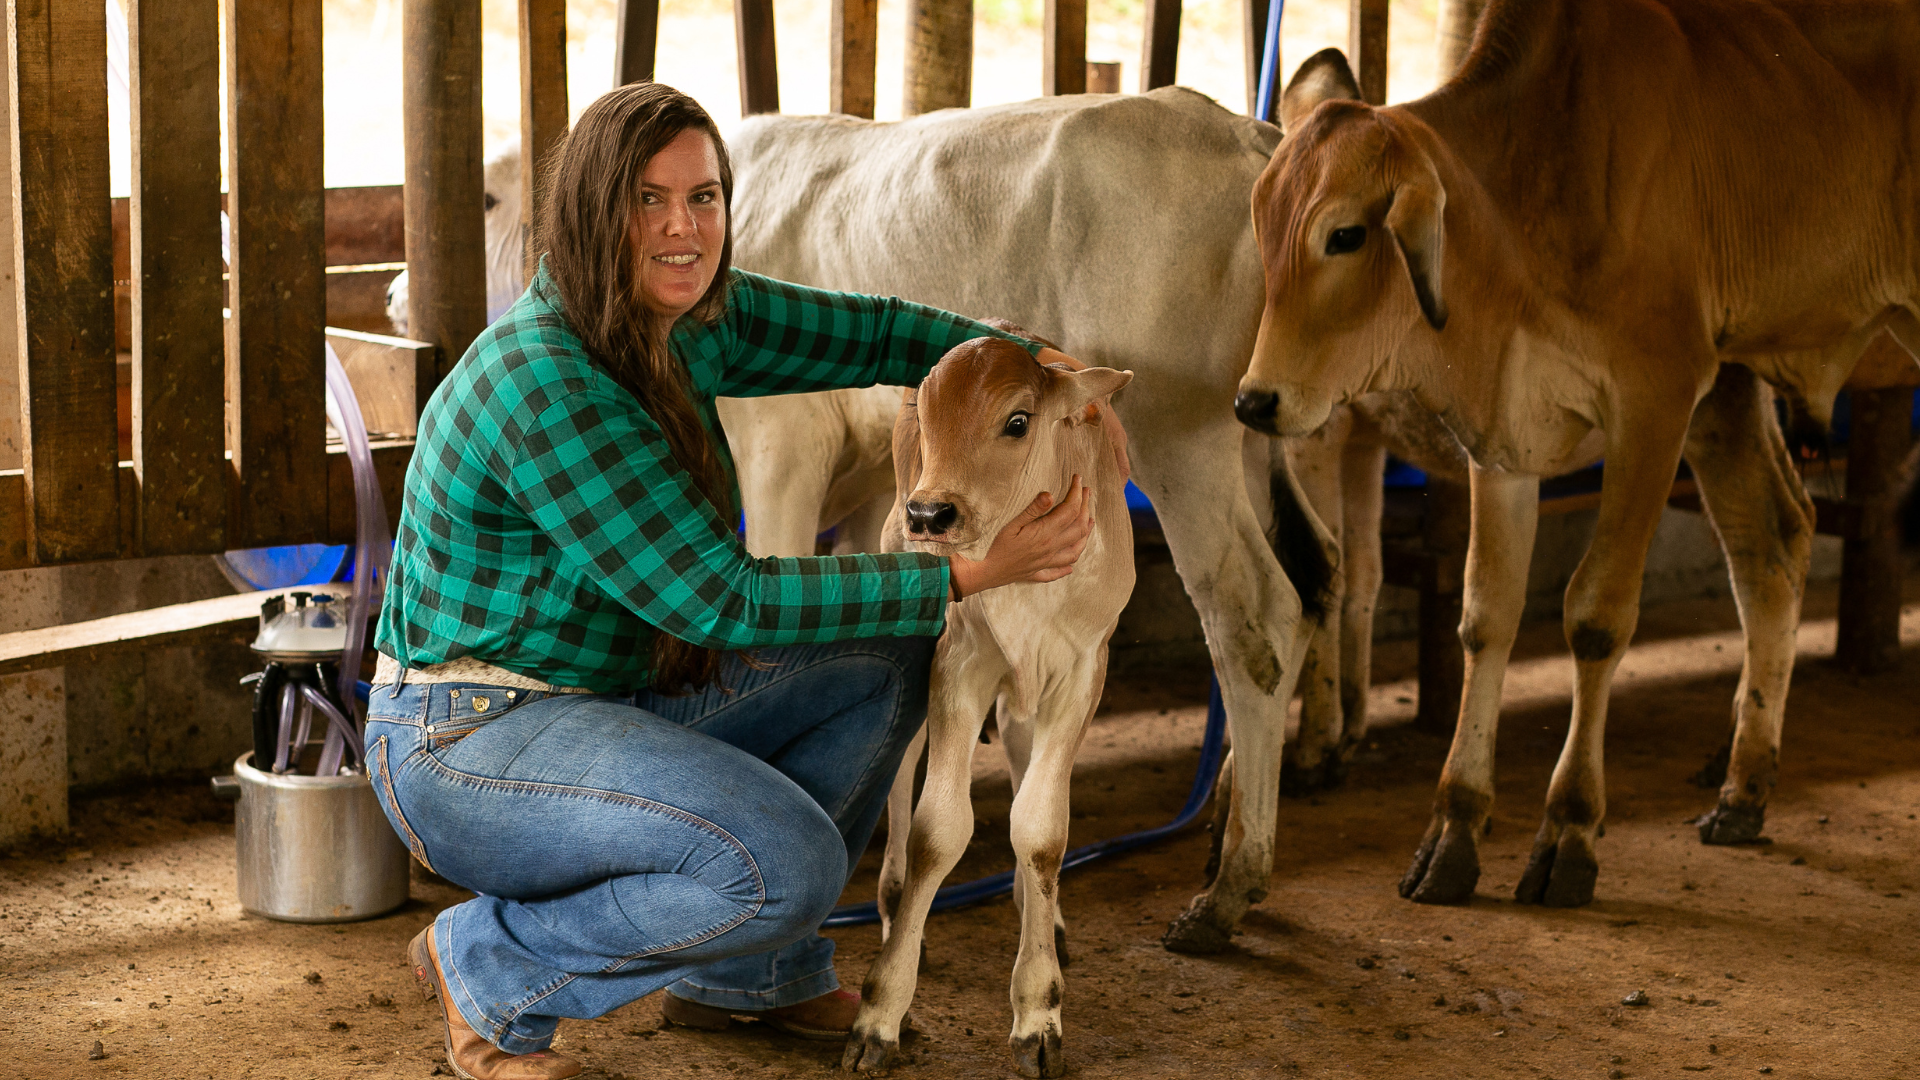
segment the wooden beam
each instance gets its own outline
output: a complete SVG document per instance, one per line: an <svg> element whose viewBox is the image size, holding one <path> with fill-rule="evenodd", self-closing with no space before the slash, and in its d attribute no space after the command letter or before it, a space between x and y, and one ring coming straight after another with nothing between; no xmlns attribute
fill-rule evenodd
<svg viewBox="0 0 1920 1080"><path fill-rule="evenodd" d="M382 334L392 333L393 327L387 313L386 296L388 286L404 267L404 263L395 262L368 266L329 266L326 270L326 322L329 334L336 327L365 333Z"/></svg>
<svg viewBox="0 0 1920 1080"><path fill-rule="evenodd" d="M911 116L951 107L968 107L971 101L973 22L973 0L907 0L903 98L903 115Z"/></svg>
<svg viewBox="0 0 1920 1080"><path fill-rule="evenodd" d="M96 0L14 0L9 9L9 62L14 91L11 135L15 294L20 331L20 422L28 546L36 563L54 563L94 558L114 552L118 512L111 242L105 78L105 9Z"/></svg>
<svg viewBox="0 0 1920 1080"><path fill-rule="evenodd" d="M1471 527L1470 491L1467 484L1428 476L1422 530L1423 553L1432 561L1433 571L1421 585L1418 615L1418 693L1414 725L1420 730L1435 733L1450 733L1456 725L1464 681L1464 656L1459 634L1463 610L1464 571Z"/></svg>
<svg viewBox="0 0 1920 1080"><path fill-rule="evenodd" d="M1910 447L1914 389L1896 388L1850 391L1851 422L1846 465L1846 504L1857 508L1856 534L1843 539L1841 581L1837 624L1836 661L1846 669L1866 673L1890 670L1899 665L1902 586L1906 560L1902 557L1898 502L1906 487L1902 470Z"/></svg>
<svg viewBox="0 0 1920 1080"><path fill-rule="evenodd" d="M616 34L615 87L654 78L658 26L658 0L618 0Z"/></svg>
<svg viewBox="0 0 1920 1080"><path fill-rule="evenodd" d="M384 335L355 332L329 326L326 339L333 346L352 385L368 431L389 436L414 438L419 416L436 381L437 349L429 343Z"/></svg>
<svg viewBox="0 0 1920 1080"><path fill-rule="evenodd" d="M536 227L542 218L540 181L568 127L566 0L519 0L521 99L521 235L527 239L524 252L525 279L531 281L545 247L537 242Z"/></svg>
<svg viewBox="0 0 1920 1080"><path fill-rule="evenodd" d="M138 480L135 522L138 549L146 555L195 553L221 549L226 539L227 479L225 444L223 326L224 284L220 240L220 92L218 8L204 0L132 0L129 15L133 194L130 209L132 400L132 465Z"/></svg>
<svg viewBox="0 0 1920 1080"><path fill-rule="evenodd" d="M208 638L230 637L251 640L265 596L283 594L285 589L267 593L242 593L58 626L0 634L0 677L77 662L93 662L119 651L159 647Z"/></svg>
<svg viewBox="0 0 1920 1080"><path fill-rule="evenodd" d="M325 446L323 330L325 318L321 0L224 0L228 83L228 176L232 247L226 344L229 449L234 477L228 514L230 547L256 546L315 535L324 520L310 491L325 481Z"/></svg>
<svg viewBox="0 0 1920 1080"><path fill-rule="evenodd" d="M404 190L400 184L362 187L327 188L323 193L325 223L325 261L328 266L378 264L405 261Z"/></svg>
<svg viewBox="0 0 1920 1080"><path fill-rule="evenodd" d="M1440 0L1436 37L1438 68L1443 84L1456 72L1470 49L1472 38L1480 15L1484 10L1487 0Z"/></svg>
<svg viewBox="0 0 1920 1080"><path fill-rule="evenodd" d="M742 115L779 112L779 99L777 73L777 55L772 0L735 0L734 4Z"/></svg>
<svg viewBox="0 0 1920 1080"><path fill-rule="evenodd" d="M1355 73L1364 100L1377 106L1385 103L1387 90L1388 0L1350 0L1348 59Z"/></svg>
<svg viewBox="0 0 1920 1080"><path fill-rule="evenodd" d="M1087 0L1045 0L1043 16L1043 96L1086 93Z"/></svg>
<svg viewBox="0 0 1920 1080"><path fill-rule="evenodd" d="M830 22L830 112L873 119L875 110L878 25L878 0L832 0Z"/></svg>
<svg viewBox="0 0 1920 1080"><path fill-rule="evenodd" d="M1086 65L1086 93L1116 94L1120 92L1121 63L1117 61L1089 61Z"/></svg>
<svg viewBox="0 0 1920 1080"><path fill-rule="evenodd" d="M1180 24L1182 9L1181 0L1146 0L1140 75L1140 92L1144 93L1157 88L1174 84L1176 80Z"/></svg>
<svg viewBox="0 0 1920 1080"><path fill-rule="evenodd" d="M1253 117L1258 112L1258 95L1269 7L1269 0L1241 0L1242 8L1243 42L1245 55L1247 114Z"/></svg>
<svg viewBox="0 0 1920 1080"><path fill-rule="evenodd" d="M409 286L409 334L435 344L447 366L456 363L487 324L479 0L403 0L403 87L406 158L405 225Z"/></svg>

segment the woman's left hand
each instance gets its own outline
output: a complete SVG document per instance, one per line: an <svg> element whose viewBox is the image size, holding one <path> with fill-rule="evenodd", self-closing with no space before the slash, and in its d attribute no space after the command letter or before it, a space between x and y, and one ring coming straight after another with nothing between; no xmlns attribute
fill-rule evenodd
<svg viewBox="0 0 1920 1080"><path fill-rule="evenodd" d="M1101 425L1107 437L1123 483L1130 478L1130 462L1128 450L1128 436L1116 413L1107 401L1103 400L1097 404L1101 420ZM1084 370L1087 365L1071 356L1051 347L1044 347L1036 356L1036 361L1043 365L1061 364L1073 370Z"/></svg>

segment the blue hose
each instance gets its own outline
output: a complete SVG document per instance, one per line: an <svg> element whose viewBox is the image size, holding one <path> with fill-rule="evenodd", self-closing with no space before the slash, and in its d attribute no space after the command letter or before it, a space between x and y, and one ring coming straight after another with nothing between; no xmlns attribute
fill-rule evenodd
<svg viewBox="0 0 1920 1080"><path fill-rule="evenodd" d="M1256 118L1270 122L1276 122L1278 99L1281 87L1279 78L1280 28L1285 0L1269 0L1265 37L1256 102L1257 106Z"/></svg>
<svg viewBox="0 0 1920 1080"><path fill-rule="evenodd" d="M1172 822L1162 826L1089 844L1067 853L1060 868L1063 872L1107 856L1143 847L1183 829L1195 819L1206 804L1220 769L1224 751L1225 713L1217 676L1211 679L1206 727L1199 762L1186 804ZM1009 870L970 882L940 888L931 904L931 913L944 912L1003 896L1012 892L1014 873ZM827 928L868 924L880 921L875 902L839 906L822 925ZM905 827L905 823L889 822L889 828Z"/></svg>

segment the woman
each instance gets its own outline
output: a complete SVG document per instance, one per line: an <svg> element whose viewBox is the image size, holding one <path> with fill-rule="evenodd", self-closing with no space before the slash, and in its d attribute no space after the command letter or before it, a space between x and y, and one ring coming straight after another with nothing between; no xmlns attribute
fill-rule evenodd
<svg viewBox="0 0 1920 1080"><path fill-rule="evenodd" d="M524 296L472 346L426 406L406 490L368 726L369 768L391 823L423 864L481 895L445 911L408 948L418 977L443 1006L448 1056L457 1075L479 1079L572 1077L580 1064L548 1050L559 1017L595 1017L665 986L668 1019L713 1028L746 1014L802 1036L839 1039L850 1029L859 996L838 989L830 942L817 933L869 838L906 745L924 718L932 647L949 601L1015 581L1050 581L1069 573L1089 533L1090 506L1077 481L1057 508L1044 495L998 537L980 562L915 553L756 561L741 548L731 467L711 398L887 383L914 385L953 344L998 330L906 302L809 290L729 269L731 168L713 122L692 99L660 84L635 84L596 100L573 129L548 180L547 258ZM1046 362L1070 359L1013 337Z"/></svg>

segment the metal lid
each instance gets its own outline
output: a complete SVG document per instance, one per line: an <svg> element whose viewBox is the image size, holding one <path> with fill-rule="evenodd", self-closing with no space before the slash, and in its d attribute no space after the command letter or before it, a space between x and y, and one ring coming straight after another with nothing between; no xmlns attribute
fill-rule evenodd
<svg viewBox="0 0 1920 1080"><path fill-rule="evenodd" d="M336 607L335 598L329 594L295 591L269 598L262 603L259 632L251 647L257 653L271 659L292 662L312 663L338 659L346 645L347 621L343 603Z"/></svg>

